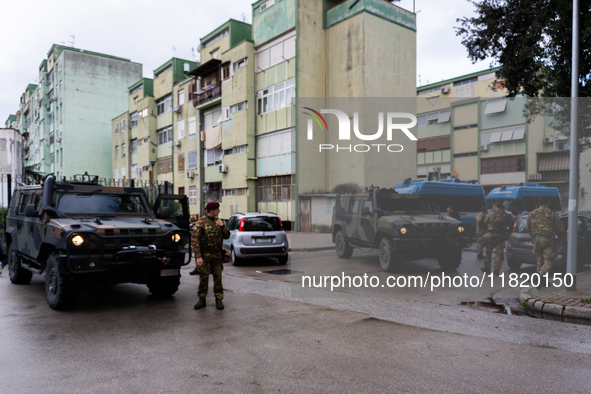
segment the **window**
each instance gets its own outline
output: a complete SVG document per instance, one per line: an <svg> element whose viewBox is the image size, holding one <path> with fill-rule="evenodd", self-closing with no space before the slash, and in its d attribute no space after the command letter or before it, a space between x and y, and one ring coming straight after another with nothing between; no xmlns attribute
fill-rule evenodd
<svg viewBox="0 0 591 394"><path fill-rule="evenodd" d="M228 62L229 63L225 64L221 67L222 75L222 80L226 80L230 78L230 63Z"/></svg>
<svg viewBox="0 0 591 394"><path fill-rule="evenodd" d="M555 144L555 150L568 150L570 149L570 145L568 140L563 140L559 141L556 141Z"/></svg>
<svg viewBox="0 0 591 394"><path fill-rule="evenodd" d="M421 115L417 116L417 127L424 127L433 125L437 124L446 123L450 121L451 111L449 110L442 110L444 111L439 111Z"/></svg>
<svg viewBox="0 0 591 394"><path fill-rule="evenodd" d="M119 134L119 122L116 122L115 125L115 135Z"/></svg>
<svg viewBox="0 0 591 394"><path fill-rule="evenodd" d="M220 148L216 148L212 149L207 149L205 150L206 160L206 164L207 166L211 166L219 164L221 164L223 155L223 150Z"/></svg>
<svg viewBox="0 0 591 394"><path fill-rule="evenodd" d="M179 90L178 95L178 105L183 105L184 103L184 88L183 90Z"/></svg>
<svg viewBox="0 0 591 394"><path fill-rule="evenodd" d="M233 63L233 70L236 71L238 69L246 66L246 58L245 58Z"/></svg>
<svg viewBox="0 0 591 394"><path fill-rule="evenodd" d="M223 37L228 34L229 30L230 29L227 29L223 31L203 44L203 48L205 48L211 45L215 42Z"/></svg>
<svg viewBox="0 0 591 394"><path fill-rule="evenodd" d="M54 153L51 153L50 156L50 164L53 164L54 162Z"/></svg>
<svg viewBox="0 0 591 394"><path fill-rule="evenodd" d="M185 170L185 159L184 154L182 154L177 156L177 164L178 172L184 172Z"/></svg>
<svg viewBox="0 0 591 394"><path fill-rule="evenodd" d="M163 174L172 172L172 156L167 156L169 157L159 158L157 161L157 168L158 174Z"/></svg>
<svg viewBox="0 0 591 394"><path fill-rule="evenodd" d="M183 120L178 122L177 123L177 138L180 139L185 137L185 121Z"/></svg>
<svg viewBox="0 0 591 394"><path fill-rule="evenodd" d="M115 149L115 158L118 159L119 157L119 146L116 146Z"/></svg>
<svg viewBox="0 0 591 394"><path fill-rule="evenodd" d="M258 93L258 114L262 114L283 108L291 104L291 100L295 95L295 79L291 79L263 90Z"/></svg>
<svg viewBox="0 0 591 394"><path fill-rule="evenodd" d="M172 95L169 95L165 97L160 99L156 101L157 107L157 116L171 111L172 109Z"/></svg>
<svg viewBox="0 0 591 394"><path fill-rule="evenodd" d="M225 149L223 155L225 156L240 153L242 153L246 151L246 145L241 145L243 146L232 147L234 148Z"/></svg>
<svg viewBox="0 0 591 394"><path fill-rule="evenodd" d="M507 101L507 99L502 98L504 99L490 100L486 102L485 113L487 115L493 115L504 112L506 111Z"/></svg>
<svg viewBox="0 0 591 394"><path fill-rule="evenodd" d="M210 53L212 58L215 59L216 59L219 52L219 50L217 49L215 50Z"/></svg>
<svg viewBox="0 0 591 394"><path fill-rule="evenodd" d="M121 132L124 133L126 129L126 121L127 120L123 119L121 121Z"/></svg>
<svg viewBox="0 0 591 394"><path fill-rule="evenodd" d="M139 113L135 112L132 114L131 115L131 128L133 128L137 127L137 121L139 117Z"/></svg>
<svg viewBox="0 0 591 394"><path fill-rule="evenodd" d="M139 91L139 90L143 88L143 84L140 84L140 85L136 87L130 91L130 95L135 93Z"/></svg>
<svg viewBox="0 0 591 394"><path fill-rule="evenodd" d="M224 107L226 108L222 108L222 121L225 121L230 119L230 107Z"/></svg>
<svg viewBox="0 0 591 394"><path fill-rule="evenodd" d="M188 121L188 135L191 135L196 134L197 130L196 117L190 117Z"/></svg>
<svg viewBox="0 0 591 394"><path fill-rule="evenodd" d="M230 113L232 114L235 112L240 111L246 109L246 102L242 102L242 103L237 104L230 107Z"/></svg>
<svg viewBox="0 0 591 394"><path fill-rule="evenodd" d="M189 186L189 204L193 204L191 205L197 204L197 186Z"/></svg>
<svg viewBox="0 0 591 394"><path fill-rule="evenodd" d="M121 148L122 157L125 157L126 153L125 146L125 144L123 144L122 143Z"/></svg>
<svg viewBox="0 0 591 394"><path fill-rule="evenodd" d="M292 200L295 195L295 175L281 175L283 176L259 177L258 180L258 193L260 201L269 201Z"/></svg>
<svg viewBox="0 0 591 394"><path fill-rule="evenodd" d="M222 109L219 108L217 109L204 114L204 126L203 130L208 130L218 125L222 120L223 112L222 114Z"/></svg>
<svg viewBox="0 0 591 394"><path fill-rule="evenodd" d="M472 78L456 82L453 83L454 86L459 86L464 84L473 83L471 82L476 82L478 81L478 77L473 77L475 78Z"/></svg>
<svg viewBox="0 0 591 394"><path fill-rule="evenodd" d="M487 159L481 159L481 174L503 173L516 172L521 172L525 171L525 156L512 156L508 157L503 157Z"/></svg>
<svg viewBox="0 0 591 394"><path fill-rule="evenodd" d="M179 187L178 190L178 194L181 195L185 195L185 187Z"/></svg>
<svg viewBox="0 0 591 394"><path fill-rule="evenodd" d="M256 138L257 147L256 152L258 159L268 157L284 154L287 154L293 152L292 146L293 130L285 132L274 133Z"/></svg>
<svg viewBox="0 0 591 394"><path fill-rule="evenodd" d="M158 132L157 131L158 145L162 145L172 141L172 127L170 127L165 129Z"/></svg>
<svg viewBox="0 0 591 394"><path fill-rule="evenodd" d="M476 151L472 152L467 152L455 154L453 156L454 158L469 157L474 156L478 156L478 152Z"/></svg>
<svg viewBox="0 0 591 394"><path fill-rule="evenodd" d="M47 85L51 85L53 82L53 71L51 71L51 72L47 74Z"/></svg>
<svg viewBox="0 0 591 394"><path fill-rule="evenodd" d="M49 136L49 143L51 146L54 142L54 133L50 133Z"/></svg>
<svg viewBox="0 0 591 394"><path fill-rule="evenodd" d="M131 144L131 153L137 153L138 145L138 141L139 140L135 139L130 142Z"/></svg>
<svg viewBox="0 0 591 394"><path fill-rule="evenodd" d="M191 151L189 152L188 153L188 170L193 170L197 169L197 152L195 151Z"/></svg>

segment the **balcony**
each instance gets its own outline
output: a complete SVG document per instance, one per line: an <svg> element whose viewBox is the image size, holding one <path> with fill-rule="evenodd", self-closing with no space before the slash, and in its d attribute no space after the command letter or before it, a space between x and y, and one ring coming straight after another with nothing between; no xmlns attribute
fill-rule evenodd
<svg viewBox="0 0 591 394"><path fill-rule="evenodd" d="M221 81L204 87L200 90L194 93L194 106L197 107L202 105L206 103L221 97L222 90L221 89Z"/></svg>

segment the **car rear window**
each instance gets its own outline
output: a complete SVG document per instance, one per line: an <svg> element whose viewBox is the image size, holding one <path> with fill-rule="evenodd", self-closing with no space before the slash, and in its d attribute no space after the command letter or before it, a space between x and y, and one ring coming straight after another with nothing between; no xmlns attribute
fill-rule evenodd
<svg viewBox="0 0 591 394"><path fill-rule="evenodd" d="M517 232L524 233L526 232L527 221L527 217L522 217L518 219L517 226Z"/></svg>
<svg viewBox="0 0 591 394"><path fill-rule="evenodd" d="M245 219L244 227L244 231L280 231L281 229L279 218L274 216L275 217L250 217Z"/></svg>

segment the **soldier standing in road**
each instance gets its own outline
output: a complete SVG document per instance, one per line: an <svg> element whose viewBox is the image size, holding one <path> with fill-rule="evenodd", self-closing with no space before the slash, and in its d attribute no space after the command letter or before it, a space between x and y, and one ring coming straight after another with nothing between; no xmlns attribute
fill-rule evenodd
<svg viewBox="0 0 591 394"><path fill-rule="evenodd" d="M564 231L560 217L549 208L549 198L542 194L539 199L539 207L528 215L527 224L527 232L532 236L533 246L533 253L537 258L537 272L541 275L547 274L552 268L557 252L556 248L560 243ZM555 243L555 234L559 239Z"/></svg>
<svg viewBox="0 0 591 394"><path fill-rule="evenodd" d="M453 206L448 206L447 208L448 216L457 220L461 220L460 218L460 214L455 210Z"/></svg>
<svg viewBox="0 0 591 394"><path fill-rule="evenodd" d="M501 202L497 201L493 206L493 212L492 212L486 216L485 223L487 230L483 237L483 241L486 248L486 252L484 260L484 268L480 269L484 272L490 272L493 248L495 251L495 257L494 274L498 275L503 263L505 242L505 233L508 229L507 225L510 219Z"/></svg>
<svg viewBox="0 0 591 394"><path fill-rule="evenodd" d="M214 281L214 293L216 300L216 308L220 310L225 308L222 300L224 295L222 281L223 259L223 239L229 239L230 233L221 220L216 218L219 214L219 203L215 202L210 202L206 204L206 215L200 218L197 222L191 238L191 246L195 256L196 264L200 274L200 279L198 291L199 300L194 309L200 309L206 306L206 297L208 290L209 274L212 274Z"/></svg>
<svg viewBox="0 0 591 394"><path fill-rule="evenodd" d="M482 260L484 259L484 254L483 256L484 248L484 244L483 237L486 232L487 227L485 221L487 214L487 210L486 206L481 206L480 212L477 216L476 221L477 229L476 227L477 249L477 259Z"/></svg>

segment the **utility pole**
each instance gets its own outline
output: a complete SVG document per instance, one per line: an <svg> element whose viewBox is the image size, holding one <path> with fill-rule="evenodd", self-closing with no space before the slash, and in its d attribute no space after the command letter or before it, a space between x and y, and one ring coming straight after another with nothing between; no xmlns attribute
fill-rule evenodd
<svg viewBox="0 0 591 394"><path fill-rule="evenodd" d="M571 136L570 147L569 195L568 212L569 212L568 227L567 273L572 275L573 281L571 286L566 289L570 291L576 291L577 248L578 212L579 167L578 120L578 113L579 63L579 13L578 0L573 0L572 48L571 89L571 117L570 132Z"/></svg>

